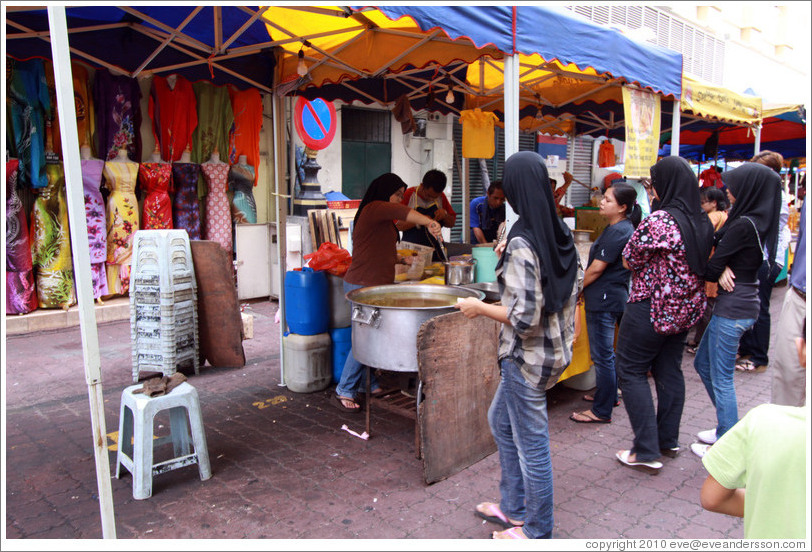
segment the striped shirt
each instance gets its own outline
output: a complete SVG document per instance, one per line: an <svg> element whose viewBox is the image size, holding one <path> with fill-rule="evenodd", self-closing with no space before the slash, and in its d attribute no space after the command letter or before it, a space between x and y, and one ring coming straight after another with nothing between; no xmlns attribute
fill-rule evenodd
<svg viewBox="0 0 812 552"><path fill-rule="evenodd" d="M583 288L583 271L579 259L576 278L571 295L561 312L547 313L544 309L544 299L540 277L540 261L529 243L520 237L510 240L504 253L505 259L497 274L502 304L507 307L507 317L510 323L502 325L498 355L499 360L510 358L519 366L526 381L531 385L548 389L557 383L559 377L571 362L574 337L574 319L578 295Z"/></svg>

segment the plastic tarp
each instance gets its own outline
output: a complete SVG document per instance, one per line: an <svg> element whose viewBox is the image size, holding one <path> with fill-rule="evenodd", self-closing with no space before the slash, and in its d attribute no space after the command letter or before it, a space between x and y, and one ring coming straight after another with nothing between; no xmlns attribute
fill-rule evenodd
<svg viewBox="0 0 812 552"><path fill-rule="evenodd" d="M703 81L685 74L683 75L682 94L680 101L680 109L684 112L690 112L699 116L712 118L721 121L749 125L757 125L762 119L762 101L760 97L738 94L726 88Z"/></svg>

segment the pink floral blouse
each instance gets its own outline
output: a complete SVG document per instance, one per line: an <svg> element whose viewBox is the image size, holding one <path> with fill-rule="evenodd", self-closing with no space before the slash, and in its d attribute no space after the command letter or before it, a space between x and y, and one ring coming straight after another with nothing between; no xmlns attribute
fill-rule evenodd
<svg viewBox="0 0 812 552"><path fill-rule="evenodd" d="M675 219L664 210L653 212L641 222L624 248L623 255L632 271L631 288L628 302L637 302L651 298L651 321L656 333L671 335L686 331L699 321L707 307L704 282L701 277L692 271L687 262L685 249L679 227Z"/></svg>

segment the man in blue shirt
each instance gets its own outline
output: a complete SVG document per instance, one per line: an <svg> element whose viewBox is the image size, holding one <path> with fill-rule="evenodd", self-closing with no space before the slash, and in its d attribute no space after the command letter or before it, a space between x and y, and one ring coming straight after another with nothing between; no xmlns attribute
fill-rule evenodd
<svg viewBox="0 0 812 552"><path fill-rule="evenodd" d="M806 209L804 201L801 208L798 239L795 251L795 255L789 278L789 282L776 331L774 350L771 402L775 404L794 406L801 406L805 405L806 369L799 364L796 349L796 338L804 336L804 325L806 314L805 286L806 282Z"/></svg>
<svg viewBox="0 0 812 552"><path fill-rule="evenodd" d="M499 226L506 218L505 203L505 197L500 179L491 183L487 191L487 195L473 199L470 204L470 217L471 243L488 243L496 240Z"/></svg>

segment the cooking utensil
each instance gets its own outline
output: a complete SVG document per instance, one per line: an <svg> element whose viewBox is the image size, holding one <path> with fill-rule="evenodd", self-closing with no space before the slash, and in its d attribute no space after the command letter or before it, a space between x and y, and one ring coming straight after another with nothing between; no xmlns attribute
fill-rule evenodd
<svg viewBox="0 0 812 552"><path fill-rule="evenodd" d="M472 258L467 260L453 261L443 263L445 269L444 280L446 285L460 285L474 283L476 260Z"/></svg>
<svg viewBox="0 0 812 552"><path fill-rule="evenodd" d="M424 227L424 230L430 242L439 256L443 263L447 263L448 259L443 248L441 243L431 234L427 227Z"/></svg>
<svg viewBox="0 0 812 552"><path fill-rule="evenodd" d="M466 284L460 287L472 289L485 293L485 302L495 302L501 299L497 282L478 282L474 283Z"/></svg>
<svg viewBox="0 0 812 552"><path fill-rule="evenodd" d="M404 372L417 372L417 334L423 322L437 315L452 313L458 298L473 297L484 300L485 295L481 291L454 286L428 284L394 285L363 287L350 292L345 296L352 304L352 351L356 360L371 367Z"/></svg>

